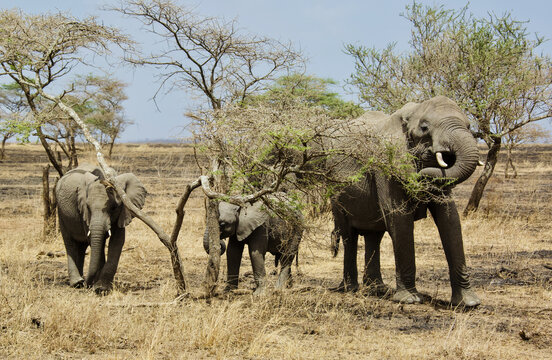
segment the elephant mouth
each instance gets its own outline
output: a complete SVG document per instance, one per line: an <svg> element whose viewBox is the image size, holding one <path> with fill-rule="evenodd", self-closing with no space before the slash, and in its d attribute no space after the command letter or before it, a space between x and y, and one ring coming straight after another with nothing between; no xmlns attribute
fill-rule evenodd
<svg viewBox="0 0 552 360"><path fill-rule="evenodd" d="M439 167L444 168L449 168L453 166L456 162L456 155L452 152L439 152L435 153L435 158Z"/></svg>

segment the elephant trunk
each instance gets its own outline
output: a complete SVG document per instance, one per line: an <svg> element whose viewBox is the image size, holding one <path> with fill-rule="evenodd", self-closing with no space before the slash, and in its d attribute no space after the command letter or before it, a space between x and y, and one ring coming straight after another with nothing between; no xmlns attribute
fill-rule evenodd
<svg viewBox="0 0 552 360"><path fill-rule="evenodd" d="M203 246L207 254L209 254L209 235L208 230L206 227L203 238ZM220 243L221 251L221 255L223 255L225 253L226 247L225 243L221 238Z"/></svg>
<svg viewBox="0 0 552 360"><path fill-rule="evenodd" d="M424 167L419 174L435 178L445 178L449 181L452 180L454 185L458 184L466 180L475 170L479 161L479 153L476 141L469 131L461 130L453 130L450 137L450 141L448 141L451 145L445 148L439 145L433 145L433 151L434 161L436 166Z"/></svg>
<svg viewBox="0 0 552 360"><path fill-rule="evenodd" d="M95 221L91 221L89 234L90 238L90 245L91 249L90 254L90 259L87 282L90 286L94 283L105 261L105 257L104 250L106 235L108 231L108 228L101 219Z"/></svg>

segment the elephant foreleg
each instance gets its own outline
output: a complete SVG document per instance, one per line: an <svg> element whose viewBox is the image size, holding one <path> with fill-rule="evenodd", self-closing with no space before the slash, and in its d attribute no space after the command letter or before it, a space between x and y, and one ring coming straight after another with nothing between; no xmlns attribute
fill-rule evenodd
<svg viewBox="0 0 552 360"><path fill-rule="evenodd" d="M84 258L84 252L82 252L81 243L78 242L72 239L70 235L61 227L62 235L67 255L67 261L69 281L70 286L74 287L79 288L84 286L84 279L82 275ZM84 251L87 249L84 247Z"/></svg>
<svg viewBox="0 0 552 360"><path fill-rule="evenodd" d="M381 273L380 256L380 246L384 231L376 231L372 232L364 233L365 245L365 262L363 278L363 285L367 287L369 293L378 296L384 295L388 292L388 288L383 282Z"/></svg>
<svg viewBox="0 0 552 360"><path fill-rule="evenodd" d="M405 303L421 303L421 298L415 286L416 267L415 262L414 236L413 232L414 228L414 218L412 214L406 214L396 213L388 216L387 223L388 231L392 239L395 260L396 274L396 283L397 287L396 292L393 296L393 301Z"/></svg>
<svg viewBox="0 0 552 360"><path fill-rule="evenodd" d="M462 305L470 307L476 306L480 304L480 300L476 294L471 288L465 258L460 220L456 206L453 200L442 203L433 203L429 205L429 208L439 232L441 240L448 264L452 293L451 303L453 306Z"/></svg>
<svg viewBox="0 0 552 360"><path fill-rule="evenodd" d="M125 240L125 228L113 228L112 235L109 240L107 260L101 268L98 280L94 286L96 292L103 292L111 290L113 280L118 267L120 256ZM106 258L103 255L102 258Z"/></svg>
<svg viewBox="0 0 552 360"><path fill-rule="evenodd" d="M226 291L234 289L237 289L238 285L240 268L242 256L244 248L244 242L237 240L235 236L231 236L228 242L227 253L227 278L225 290Z"/></svg>
<svg viewBox="0 0 552 360"><path fill-rule="evenodd" d="M259 227L250 235L248 246L252 267L256 287L253 295L259 295L264 293L266 286L265 254L267 250L268 236L266 229Z"/></svg>
<svg viewBox="0 0 552 360"><path fill-rule="evenodd" d="M83 270L86 251L88 247L88 243L86 242L76 242L77 249L77 253L76 264L78 270L81 277L83 277Z"/></svg>
<svg viewBox="0 0 552 360"><path fill-rule="evenodd" d="M65 245L65 250L67 253L67 269L69 276L69 284L73 287L80 288L84 286L84 279L82 276L82 271L84 260L84 254L81 254L80 243L68 237L63 236L63 241Z"/></svg>

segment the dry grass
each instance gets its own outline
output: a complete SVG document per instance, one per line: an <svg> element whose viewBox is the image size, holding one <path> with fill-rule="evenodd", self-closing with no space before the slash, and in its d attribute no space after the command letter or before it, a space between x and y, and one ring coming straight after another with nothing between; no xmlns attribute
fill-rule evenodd
<svg viewBox="0 0 552 360"><path fill-rule="evenodd" d="M552 151L550 147L523 148L518 151L519 179L503 180L501 164L487 191L479 214L463 220L466 251L474 285L484 304L470 313L448 309L446 302L450 296L446 264L436 230L429 218L416 224L418 288L427 298L423 305L401 305L362 294L338 294L327 290L340 281L342 255L331 259L329 247L330 218L312 220L312 229L301 246L299 275L294 271L295 284L292 289L258 298L251 297L252 280L248 259L244 260L239 292L207 300L187 299L174 304L175 289L168 253L150 230L136 220L129 227L113 294L100 298L90 291L71 289L68 285L63 244L59 236L46 241L41 240L40 170L46 159L40 147L8 145L8 159L0 165L0 358L25 359L64 358L115 359L204 359L237 359L428 358L493 359L552 358L552 271L545 266L552 266ZM190 149L174 146L117 146L111 163L119 172L134 171L150 191L145 208L153 218L168 230L174 220L174 208L183 185L198 175ZM198 193L190 200L179 242L184 259L188 284L192 293L198 293L207 261L200 241L203 231L203 201ZM393 284L394 263L390 241L386 236L382 252L382 264L385 281ZM465 204L475 177L460 186L455 193L461 208ZM268 272L274 270L268 255ZM224 256L221 277L225 276Z"/></svg>

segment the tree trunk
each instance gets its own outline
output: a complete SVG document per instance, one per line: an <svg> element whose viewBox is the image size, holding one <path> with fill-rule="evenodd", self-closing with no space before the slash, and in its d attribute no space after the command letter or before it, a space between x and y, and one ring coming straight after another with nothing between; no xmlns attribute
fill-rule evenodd
<svg viewBox="0 0 552 360"><path fill-rule="evenodd" d="M53 152L48 143L44 135L40 126L36 127L37 132L37 136L38 136L41 143L42 144L51 163L58 173L60 177L63 176L63 169L61 163L56 160L54 152Z"/></svg>
<svg viewBox="0 0 552 360"><path fill-rule="evenodd" d="M7 136L4 136L2 142L0 152L0 160L4 160L5 156L5 144L8 138Z"/></svg>
<svg viewBox="0 0 552 360"><path fill-rule="evenodd" d="M45 240L49 237L55 233L56 225L56 213L55 194L52 199L50 195L49 176L50 164L47 164L43 169L42 179L43 189L43 208L44 212L43 217L43 240Z"/></svg>
<svg viewBox="0 0 552 360"><path fill-rule="evenodd" d="M113 148L114 146L115 138L111 139L111 140L109 144L108 154L108 158L111 159L112 155Z"/></svg>
<svg viewBox="0 0 552 360"><path fill-rule="evenodd" d="M514 165L512 158L512 149L509 145L507 148L507 157L504 174L506 179L510 177L509 174L509 170L508 172L509 167L511 167L514 173L512 177L515 178L517 178L517 170L515 166Z"/></svg>
<svg viewBox="0 0 552 360"><path fill-rule="evenodd" d="M476 182L472 191L470 198L466 207L463 212L464 216L476 211L478 209L485 187L493 173L498 159L498 154L500 150L501 146L501 138L494 138L490 146L487 156L486 162L482 173Z"/></svg>
<svg viewBox="0 0 552 360"><path fill-rule="evenodd" d="M206 199L206 225L209 235L209 258L204 283L206 294L209 297L213 295L215 290L220 268L220 232L218 218L219 218L218 207L218 201L213 199Z"/></svg>
<svg viewBox="0 0 552 360"><path fill-rule="evenodd" d="M70 155L69 164L69 169L72 169L78 167L78 161L76 145L75 141L75 137L72 133L69 138L69 151Z"/></svg>

